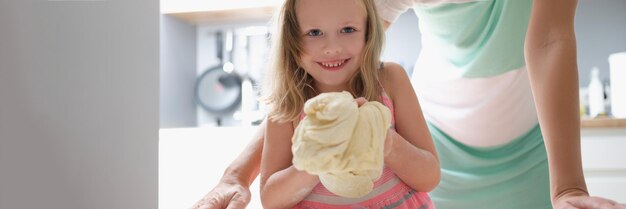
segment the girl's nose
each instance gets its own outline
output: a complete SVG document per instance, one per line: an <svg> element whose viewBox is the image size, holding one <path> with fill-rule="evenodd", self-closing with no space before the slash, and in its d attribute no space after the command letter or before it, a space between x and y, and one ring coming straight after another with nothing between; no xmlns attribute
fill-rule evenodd
<svg viewBox="0 0 626 209"><path fill-rule="evenodd" d="M337 45L327 45L327 47L325 47L324 52L325 55L332 55L339 54L341 51L341 47Z"/></svg>
<svg viewBox="0 0 626 209"><path fill-rule="evenodd" d="M332 55L339 54L341 51L341 45L338 41L340 40L334 39L328 39L323 50L325 55Z"/></svg>

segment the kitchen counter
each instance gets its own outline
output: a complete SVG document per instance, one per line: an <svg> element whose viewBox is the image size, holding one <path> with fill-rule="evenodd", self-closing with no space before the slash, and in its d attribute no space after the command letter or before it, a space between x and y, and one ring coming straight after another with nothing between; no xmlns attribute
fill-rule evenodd
<svg viewBox="0 0 626 209"><path fill-rule="evenodd" d="M202 127L195 128L160 129L159 136L159 209L188 208L201 198L212 188L217 184L224 170L246 146L258 127ZM626 151L626 127L622 128L585 128L581 129L583 166L589 190L592 195L601 196L617 200L621 202L626 202ZM262 208L259 197L258 177L251 187L252 199L248 207L253 209Z"/></svg>
<svg viewBox="0 0 626 209"><path fill-rule="evenodd" d="M584 128L626 128L626 118L615 118L605 117L601 117L599 118L585 118L581 119L581 127Z"/></svg>
<svg viewBox="0 0 626 209"><path fill-rule="evenodd" d="M158 203L159 209L172 209L189 208L217 184L222 175L224 170L246 146L258 127L201 127L199 128L188 128L160 129L159 134L159 180ZM247 208L258 209L262 208L260 203L258 181L258 177L251 187L252 199Z"/></svg>
<svg viewBox="0 0 626 209"><path fill-rule="evenodd" d="M626 152L623 151L626 147L626 127L622 126L597 126L592 128L588 127L581 130L581 149L583 168L588 189L591 195L596 196L600 196L616 200L626 204Z"/></svg>

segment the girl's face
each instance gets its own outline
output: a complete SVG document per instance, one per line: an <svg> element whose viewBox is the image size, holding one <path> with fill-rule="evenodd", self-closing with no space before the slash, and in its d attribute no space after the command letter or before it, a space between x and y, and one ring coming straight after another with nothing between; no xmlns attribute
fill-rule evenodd
<svg viewBox="0 0 626 209"><path fill-rule="evenodd" d="M349 80L356 72L360 66L361 53L365 45L366 19L366 11L363 4L355 0L299 0L296 5L296 11L300 32L302 44L302 51L300 56L304 70L314 78L314 87L319 91L323 92L347 90Z"/></svg>

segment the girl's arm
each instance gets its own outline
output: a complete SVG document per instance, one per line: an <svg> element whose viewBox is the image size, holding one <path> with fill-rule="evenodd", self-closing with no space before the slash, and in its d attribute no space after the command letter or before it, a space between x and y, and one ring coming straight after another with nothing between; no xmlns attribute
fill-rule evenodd
<svg viewBox="0 0 626 209"><path fill-rule="evenodd" d="M293 135L294 128L292 123L288 122L284 123L279 123L268 119L264 144L261 162L261 167L260 194L263 207L268 209L283 208L289 208L295 205L307 196L319 182L318 177L296 169L292 164L291 139Z"/></svg>
<svg viewBox="0 0 626 209"><path fill-rule="evenodd" d="M410 186L418 191L424 192L428 192L432 190L438 185L440 178L440 169L438 157L430 134L428 129L416 96L409 79L405 71L400 65L393 63L385 63L385 67L381 74L381 80L383 85L393 102L395 113L394 115L396 131L390 129L385 147L385 164L393 170L397 176Z"/></svg>

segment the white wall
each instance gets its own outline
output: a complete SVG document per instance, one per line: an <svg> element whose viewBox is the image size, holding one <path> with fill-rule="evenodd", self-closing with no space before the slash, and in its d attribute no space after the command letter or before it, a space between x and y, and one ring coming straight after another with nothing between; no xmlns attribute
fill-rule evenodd
<svg viewBox="0 0 626 209"><path fill-rule="evenodd" d="M103 0L89 1L1 0L0 5L0 209L39 208L80 209L117 208L157 208L157 180L159 60L159 14L158 1L141 1L137 0L117 1Z"/></svg>
<svg viewBox="0 0 626 209"><path fill-rule="evenodd" d="M192 127L197 125L197 116L196 105L194 101L194 89L197 76L196 69L196 48L198 47L196 39L197 27L188 23L167 15L161 15L160 28L160 60L161 64L160 77L160 128L188 127Z"/></svg>
<svg viewBox="0 0 626 209"><path fill-rule="evenodd" d="M609 69L608 56L613 53L620 52L626 52L626 0L580 0L578 4L575 25L577 40L579 76L579 82L581 86L588 86L590 79L590 73L593 66L599 67L601 79L609 80Z"/></svg>
<svg viewBox="0 0 626 209"><path fill-rule="evenodd" d="M412 72L417 58L421 50L421 33L420 35L418 20L413 10L409 10L404 13L390 26L386 32L385 48L382 57L382 61L392 61L401 64L410 75Z"/></svg>

